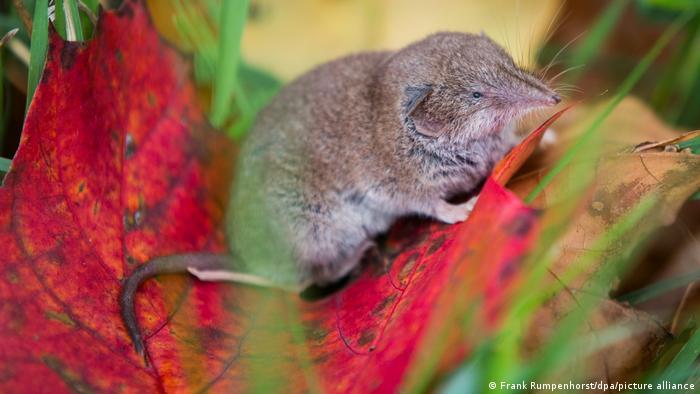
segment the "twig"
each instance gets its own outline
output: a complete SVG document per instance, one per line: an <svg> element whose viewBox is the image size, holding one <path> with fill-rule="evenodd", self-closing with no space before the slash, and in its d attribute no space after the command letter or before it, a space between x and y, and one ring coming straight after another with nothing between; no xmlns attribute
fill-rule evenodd
<svg viewBox="0 0 700 394"><path fill-rule="evenodd" d="M13 0L13 4L18 13L18 14L28 33L31 37L32 27L32 19L29 13L25 7L22 0Z"/></svg>

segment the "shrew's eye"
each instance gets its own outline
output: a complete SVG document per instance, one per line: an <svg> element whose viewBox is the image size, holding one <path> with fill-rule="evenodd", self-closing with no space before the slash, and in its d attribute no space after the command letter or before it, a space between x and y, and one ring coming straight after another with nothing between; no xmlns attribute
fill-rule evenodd
<svg viewBox="0 0 700 394"><path fill-rule="evenodd" d="M473 91L472 96L474 99L478 99L482 97L484 95L480 92L474 92Z"/></svg>

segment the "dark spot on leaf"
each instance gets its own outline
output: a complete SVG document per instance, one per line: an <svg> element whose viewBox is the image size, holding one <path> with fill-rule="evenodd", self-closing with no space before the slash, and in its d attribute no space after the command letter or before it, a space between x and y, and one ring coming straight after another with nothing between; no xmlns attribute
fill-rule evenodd
<svg viewBox="0 0 700 394"><path fill-rule="evenodd" d="M517 272L517 268L519 264L518 260L511 259L507 261L501 266L499 274L499 281L504 282L510 278Z"/></svg>
<svg viewBox="0 0 700 394"><path fill-rule="evenodd" d="M316 327L312 327L305 330L306 338L312 341L316 341L319 342L323 340L327 337L328 333L328 331L321 328Z"/></svg>
<svg viewBox="0 0 700 394"><path fill-rule="evenodd" d="M48 310L47 310L43 313L45 313L45 317L50 320L53 320L58 321L69 326L74 326L76 325L74 321L67 314L60 312L56 312Z"/></svg>
<svg viewBox="0 0 700 394"><path fill-rule="evenodd" d="M61 64L64 69L68 70L74 65L77 53L82 44L75 42L66 42L61 51Z"/></svg>
<svg viewBox="0 0 700 394"><path fill-rule="evenodd" d="M12 379L13 379L16 374L12 368L12 365L6 365L4 368L0 369L0 382L8 381Z"/></svg>
<svg viewBox="0 0 700 394"><path fill-rule="evenodd" d="M19 278L18 274L14 268L10 269L9 268L7 272L6 273L6 277L9 282L15 284L19 282Z"/></svg>
<svg viewBox="0 0 700 394"><path fill-rule="evenodd" d="M231 334L228 333L222 329L211 326L207 326L200 329L196 330L198 336L200 340L195 342L201 345L203 349L212 348L219 346L227 340L232 340L234 339Z"/></svg>
<svg viewBox="0 0 700 394"><path fill-rule="evenodd" d="M133 156L134 153L136 148L134 139L131 133L127 133L126 135L125 142L125 156L127 159Z"/></svg>
<svg viewBox="0 0 700 394"><path fill-rule="evenodd" d="M85 183L84 182L80 182L78 190L80 194L81 193L83 192L85 187Z"/></svg>
<svg viewBox="0 0 700 394"><path fill-rule="evenodd" d="M391 295L381 300L381 301L372 311L373 316L374 315L380 315L387 306L392 304L396 297L396 295Z"/></svg>
<svg viewBox="0 0 700 394"><path fill-rule="evenodd" d="M139 227L142 223L143 214L142 213L142 209L141 211L140 209L135 212L134 213L134 222L135 226Z"/></svg>
<svg viewBox="0 0 700 394"><path fill-rule="evenodd" d="M403 281L406 277L406 276L410 274L418 260L420 255L417 251L413 251L401 268L400 273L399 280Z"/></svg>
<svg viewBox="0 0 700 394"><path fill-rule="evenodd" d="M321 365L327 361L332 358L333 354L325 353L313 359L312 362L316 365Z"/></svg>
<svg viewBox="0 0 700 394"><path fill-rule="evenodd" d="M134 10L132 9L133 3L129 1L125 1L117 11L117 14L121 16L125 17L128 19L133 18L134 14Z"/></svg>
<svg viewBox="0 0 700 394"><path fill-rule="evenodd" d="M41 357L44 364L58 375L70 389L71 392L80 393L94 393L98 391L80 379L80 375L66 367L62 361L54 356L45 355Z"/></svg>
<svg viewBox="0 0 700 394"><path fill-rule="evenodd" d="M534 224L532 215L521 215L516 217L515 217L513 221L509 223L506 229L507 233L511 235L519 237L523 237L527 235Z"/></svg>
<svg viewBox="0 0 700 394"><path fill-rule="evenodd" d="M0 309L5 314L9 315L9 322L5 325L10 329L16 331L21 331L24 327L26 320L25 312L21 305L16 303L12 303L4 302Z"/></svg>
<svg viewBox="0 0 700 394"><path fill-rule="evenodd" d="M143 214L141 211L141 206L139 202L139 209L132 212L128 211L124 213L124 231L130 231L140 226L143 221Z"/></svg>
<svg viewBox="0 0 700 394"><path fill-rule="evenodd" d="M432 241L431 240L431 245L428 250L426 254L426 256L432 255L433 254L439 250L444 244L447 238L446 234L442 233L439 237Z"/></svg>
<svg viewBox="0 0 700 394"><path fill-rule="evenodd" d="M46 68L45 68L43 72L40 80L40 84L45 85L43 84L48 84L50 80L52 75L52 71L50 69Z"/></svg>
<svg viewBox="0 0 700 394"><path fill-rule="evenodd" d="M124 62L124 58L122 53L118 48L115 52L115 57L118 62L123 64Z"/></svg>
<svg viewBox="0 0 700 394"><path fill-rule="evenodd" d="M360 337L357 342L358 345L363 347L367 345L372 343L376 336L375 332L370 330L366 330L361 333Z"/></svg>
<svg viewBox="0 0 700 394"><path fill-rule="evenodd" d="M157 98L153 91L148 91L147 94L147 101L150 107L155 107L157 103Z"/></svg>

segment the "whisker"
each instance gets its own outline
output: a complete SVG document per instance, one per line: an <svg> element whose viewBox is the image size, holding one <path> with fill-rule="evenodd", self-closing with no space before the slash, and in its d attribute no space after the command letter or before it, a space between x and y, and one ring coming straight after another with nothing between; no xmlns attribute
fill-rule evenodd
<svg viewBox="0 0 700 394"><path fill-rule="evenodd" d="M546 34L542 42L545 43L549 41L557 30L560 28L563 23L565 18L559 18L564 6L565 2L560 2L558 7L548 25L545 31ZM556 20L557 22L556 26L553 25Z"/></svg>
<svg viewBox="0 0 700 394"><path fill-rule="evenodd" d="M550 84L554 82L558 78L567 73L576 69L578 69L584 67L585 65L581 64L583 65L578 65L570 67L564 70L557 74L553 77L548 80L548 81Z"/></svg>
<svg viewBox="0 0 700 394"><path fill-rule="evenodd" d="M581 94L585 93L585 89L582 88L577 86L560 86L554 85L557 92L561 91L562 92L572 92Z"/></svg>
<svg viewBox="0 0 700 394"><path fill-rule="evenodd" d="M542 75L546 75L549 70L552 66L553 63L562 53L564 51L568 48L576 41L580 38L582 37L585 32L581 32L564 45L554 56L546 67L542 70Z"/></svg>

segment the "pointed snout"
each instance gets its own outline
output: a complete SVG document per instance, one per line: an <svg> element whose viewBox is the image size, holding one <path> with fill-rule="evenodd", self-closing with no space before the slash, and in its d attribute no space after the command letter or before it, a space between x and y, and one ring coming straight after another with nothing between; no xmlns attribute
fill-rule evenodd
<svg viewBox="0 0 700 394"><path fill-rule="evenodd" d="M561 96L540 79L529 73L521 71L521 74L513 80L515 90L519 92L519 97L532 106L554 106L560 103L562 100Z"/></svg>
<svg viewBox="0 0 700 394"><path fill-rule="evenodd" d="M554 106L560 103L562 100L560 95L546 86L542 85L543 86L534 86L535 88L531 91L529 95L531 100L533 104L537 105L550 106Z"/></svg>
<svg viewBox="0 0 700 394"><path fill-rule="evenodd" d="M560 95L550 90L545 88L540 90L534 89L529 92L523 93L522 99L527 105L536 106L554 106L560 103L562 100Z"/></svg>

